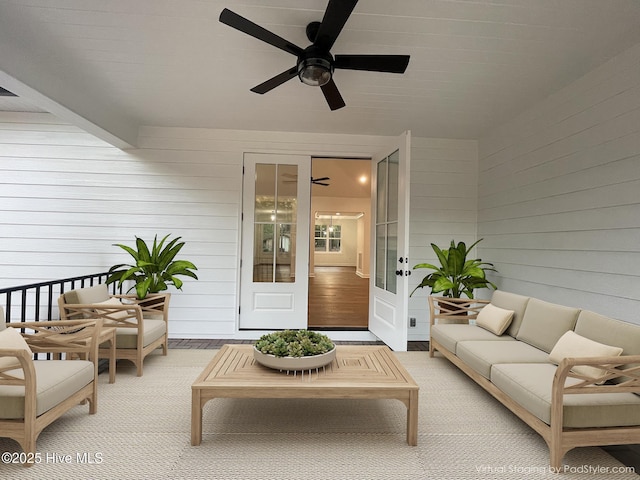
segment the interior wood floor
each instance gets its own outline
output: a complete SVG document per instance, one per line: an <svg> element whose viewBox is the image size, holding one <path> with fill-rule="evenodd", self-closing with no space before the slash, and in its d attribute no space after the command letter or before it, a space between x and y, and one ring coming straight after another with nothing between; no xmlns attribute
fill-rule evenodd
<svg viewBox="0 0 640 480"><path fill-rule="evenodd" d="M315 276L309 278L309 307L308 324L309 328L367 329L368 325L369 291L369 279L358 277L355 267L332 267L316 266L314 270Z"/></svg>

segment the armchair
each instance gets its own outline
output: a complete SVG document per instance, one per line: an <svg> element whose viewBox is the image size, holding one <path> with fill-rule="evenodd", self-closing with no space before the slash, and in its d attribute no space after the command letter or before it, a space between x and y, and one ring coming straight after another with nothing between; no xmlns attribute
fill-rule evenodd
<svg viewBox="0 0 640 480"><path fill-rule="evenodd" d="M24 451L27 466L37 462L36 441L42 430L74 406L89 401L89 414L97 413L97 365L98 339L102 320L77 320L79 321L27 322L15 323L16 329L10 324L0 331L0 436L12 438L18 442ZM86 357L86 360L34 360L34 354L40 352L75 354ZM21 334L19 330L24 328L30 332Z"/></svg>
<svg viewBox="0 0 640 480"><path fill-rule="evenodd" d="M150 295L141 300L134 295L110 295L106 284L72 290L61 295L58 300L61 319L101 318L105 327L116 327L116 359L129 360L137 366L137 375L142 376L144 358L158 348L162 348L163 355L167 355L168 343L168 313L170 297L170 293ZM106 345L100 345L98 354L100 358L108 358L110 353Z"/></svg>

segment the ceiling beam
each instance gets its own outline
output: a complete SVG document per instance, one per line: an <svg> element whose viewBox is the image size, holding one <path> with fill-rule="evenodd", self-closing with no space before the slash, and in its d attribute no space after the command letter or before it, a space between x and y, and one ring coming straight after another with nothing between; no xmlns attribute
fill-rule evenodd
<svg viewBox="0 0 640 480"><path fill-rule="evenodd" d="M135 147L138 134L138 123L102 100L99 93L91 83L71 74L67 67L55 63L55 55L50 55L51 45L45 45L41 35L34 35L34 26L29 24L19 11L12 11L7 7L0 16L0 43L2 47L0 58L0 84L5 89L27 100L33 104L119 148L125 149Z"/></svg>

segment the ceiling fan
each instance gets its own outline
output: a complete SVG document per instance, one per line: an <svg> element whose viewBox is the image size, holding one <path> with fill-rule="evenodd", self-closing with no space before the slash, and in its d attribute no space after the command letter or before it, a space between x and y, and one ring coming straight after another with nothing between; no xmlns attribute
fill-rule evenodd
<svg viewBox="0 0 640 480"><path fill-rule="evenodd" d="M304 49L282 38L247 19L225 8L221 13L219 20L223 23L296 56L297 60L295 66L252 88L255 93L264 94L297 76L305 84L320 87L331 110L336 110L346 105L333 79L334 69L343 69L399 73L404 73L408 65L409 55L332 55L330 51L356 5L358 0L329 0L322 22L313 21L306 26L306 34L311 44Z"/></svg>
<svg viewBox="0 0 640 480"><path fill-rule="evenodd" d="M330 177L325 177L315 178L312 176L310 180L311 180L312 185L313 184L324 186L328 186L331 184L327 183L323 183L330 180ZM285 183L293 183L297 182L297 178L298 178L297 174L294 174L284 173L281 175L288 178L291 180L284 180Z"/></svg>

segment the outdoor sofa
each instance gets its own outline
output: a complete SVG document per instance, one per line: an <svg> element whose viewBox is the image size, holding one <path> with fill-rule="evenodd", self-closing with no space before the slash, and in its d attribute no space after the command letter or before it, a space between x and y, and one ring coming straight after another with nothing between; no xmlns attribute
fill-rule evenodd
<svg viewBox="0 0 640 480"><path fill-rule="evenodd" d="M593 312L546 302L538 299L496 290L489 304L480 303L479 313L470 312L471 322L451 323L441 320L450 316L453 308L445 297L430 297L431 309L430 357L437 351L453 363L543 437L550 449L550 466L555 471L561 471L563 456L574 447L631 444L640 444L640 326L610 318Z"/></svg>

